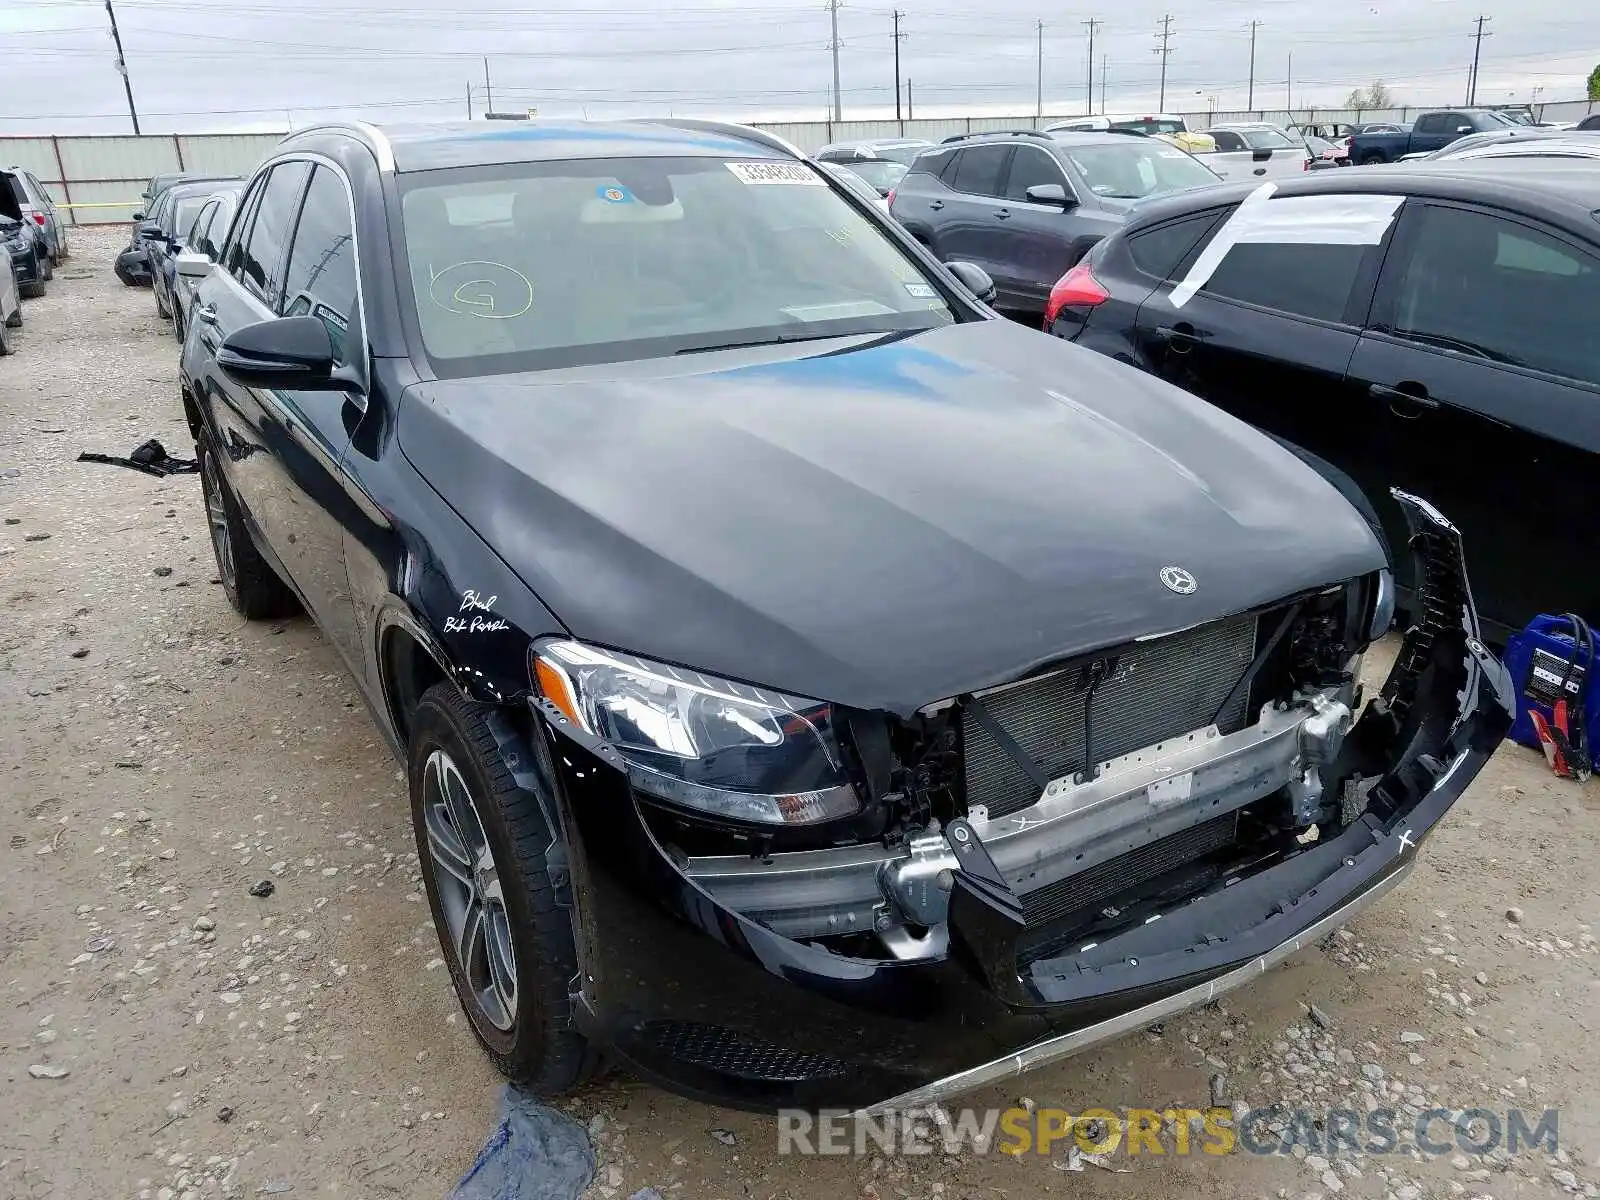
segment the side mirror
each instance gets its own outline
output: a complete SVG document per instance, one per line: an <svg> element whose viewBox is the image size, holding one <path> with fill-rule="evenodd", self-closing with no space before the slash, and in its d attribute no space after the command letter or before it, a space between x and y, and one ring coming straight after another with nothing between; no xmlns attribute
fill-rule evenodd
<svg viewBox="0 0 1600 1200"><path fill-rule="evenodd" d="M1270 148L1254 149L1252 155L1252 161L1258 163L1269 161L1273 157L1273 152Z"/></svg>
<svg viewBox="0 0 1600 1200"><path fill-rule="evenodd" d="M1458 126L1455 131L1459 134L1466 134L1472 132L1472 126L1464 124Z"/></svg>
<svg viewBox="0 0 1600 1200"><path fill-rule="evenodd" d="M198 283L210 276L214 263L205 255L196 250L184 248L178 254L175 261L175 269L180 276L194 281Z"/></svg>
<svg viewBox="0 0 1600 1200"><path fill-rule="evenodd" d="M132 214L132 221L139 222L146 219L146 212L142 211L137 211Z"/></svg>
<svg viewBox="0 0 1600 1200"><path fill-rule="evenodd" d="M1076 201L1069 198L1064 187L1059 184L1041 184L1028 187L1025 193L1027 201L1031 203L1056 205L1064 209L1072 207Z"/></svg>
<svg viewBox="0 0 1600 1200"><path fill-rule="evenodd" d="M158 226L151 222L146 221L140 223L135 232L138 239L149 241L163 238L164 236Z"/></svg>
<svg viewBox="0 0 1600 1200"><path fill-rule="evenodd" d="M333 378L336 367L333 346L327 329L320 320L309 316L294 316L268 320L242 327L224 339L217 352L216 365L231 378L244 386L271 390L324 389L341 387Z"/></svg>
<svg viewBox="0 0 1600 1200"><path fill-rule="evenodd" d="M992 304L997 296L997 289L992 279L984 269L972 263L960 261L945 264L953 276L983 304ZM1059 185L1038 185L1044 187Z"/></svg>

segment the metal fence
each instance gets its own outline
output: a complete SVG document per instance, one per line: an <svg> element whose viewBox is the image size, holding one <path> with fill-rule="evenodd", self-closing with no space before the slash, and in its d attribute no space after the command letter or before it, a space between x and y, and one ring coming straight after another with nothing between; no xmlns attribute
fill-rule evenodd
<svg viewBox="0 0 1600 1200"><path fill-rule="evenodd" d="M246 175L278 143L282 133L90 136L0 136L0 166L20 166L32 171L77 224L128 222L138 209L140 191L153 174L185 170ZM1081 115L1073 111L1039 117L1031 115L922 119L758 123L811 154L830 142L901 136L938 140L952 135L1002 129L1031 128ZM1219 111L1181 114L1192 129L1203 129L1222 121L1254 120L1281 123L1345 123L1412 120L1427 108L1413 107L1373 111L1330 109ZM1600 110L1600 101L1551 102L1532 106L1541 121L1573 121Z"/></svg>

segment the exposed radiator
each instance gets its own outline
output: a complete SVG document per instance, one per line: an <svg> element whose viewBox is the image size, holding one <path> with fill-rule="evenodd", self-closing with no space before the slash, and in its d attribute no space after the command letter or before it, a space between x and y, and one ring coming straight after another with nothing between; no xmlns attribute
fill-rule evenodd
<svg viewBox="0 0 1600 1200"><path fill-rule="evenodd" d="M1251 614L1215 622L1150 642L1136 644L1110 656L1115 670L1095 689L1092 751L1100 762L1203 727L1210 722L1255 654L1258 616ZM1054 779L1084 769L1086 661L985 695L980 700L996 723ZM967 804L987 806L990 816L1003 816L1036 803L1041 793L1022 768L979 724L968 710L961 717ZM1217 721L1223 734L1237 731L1246 723L1250 697L1243 690Z"/></svg>

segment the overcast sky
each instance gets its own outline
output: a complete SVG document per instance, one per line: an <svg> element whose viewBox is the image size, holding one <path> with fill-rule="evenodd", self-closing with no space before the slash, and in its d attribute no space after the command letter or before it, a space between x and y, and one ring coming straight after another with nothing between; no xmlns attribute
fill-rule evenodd
<svg viewBox="0 0 1600 1200"><path fill-rule="evenodd" d="M475 112L483 111L486 53L496 109L598 117L681 114L821 119L831 103L830 21L826 0L683 0L551 0L547 5L485 0L466 6L407 0L115 0L128 67L145 131L281 128L327 115L365 115L382 121L465 117L469 83ZM1160 16L1172 13L1165 108L1174 111L1245 108L1250 70L1250 22L1257 19L1255 106L1282 108L1291 67L1295 105L1338 106L1352 88L1381 78L1404 104L1460 103L1465 90L1479 0L1088 0L1070 8L1043 0L902 0L902 74L911 79L917 116L1033 111L1039 19L1043 19L1045 109L1061 115L1084 111L1088 17L1103 19L1095 38L1096 106L1101 54L1108 56L1108 110L1152 109L1158 102ZM0 0L0 133L130 132L102 0ZM1482 102L1578 99L1600 54L1596 20L1580 13L1595 0L1520 0L1486 25L1478 98ZM894 115L893 0L844 0L839 10L841 83L845 118Z"/></svg>

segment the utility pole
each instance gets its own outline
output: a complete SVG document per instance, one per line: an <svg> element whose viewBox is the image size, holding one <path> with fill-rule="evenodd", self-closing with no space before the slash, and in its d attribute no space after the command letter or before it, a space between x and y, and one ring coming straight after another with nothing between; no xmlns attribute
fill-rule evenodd
<svg viewBox="0 0 1600 1200"><path fill-rule="evenodd" d="M1101 90L1100 114L1105 116L1106 108L1106 96L1109 56L1108 54L1102 53L1100 80Z"/></svg>
<svg viewBox="0 0 1600 1200"><path fill-rule="evenodd" d="M1263 23L1259 20L1251 20L1250 25L1250 59L1247 110L1254 112L1253 98L1256 54L1257 29Z"/></svg>
<svg viewBox="0 0 1600 1200"><path fill-rule="evenodd" d="M492 88L490 80L489 61L488 55L483 57L486 97L485 110L486 114L494 111L492 99Z"/></svg>
<svg viewBox="0 0 1600 1200"><path fill-rule="evenodd" d="M1476 31L1473 61L1469 82L1469 88L1466 102L1469 106L1475 104L1482 42L1485 36L1494 36L1485 33L1484 25L1493 18L1480 14L1476 19Z"/></svg>
<svg viewBox="0 0 1600 1200"><path fill-rule="evenodd" d="M1094 108L1094 43L1096 28L1104 22L1099 19L1091 18L1080 22L1088 28L1088 72L1086 89L1087 93L1086 104L1086 115L1092 115Z"/></svg>
<svg viewBox="0 0 1600 1200"><path fill-rule="evenodd" d="M906 82L906 94L907 120L914 120L914 111L912 87L912 79L908 76Z"/></svg>
<svg viewBox="0 0 1600 1200"><path fill-rule="evenodd" d="M467 118L470 122L473 118L473 108L471 90L472 85L469 79L466 86L466 96Z"/></svg>
<svg viewBox="0 0 1600 1200"><path fill-rule="evenodd" d="M900 31L900 23L906 14L897 9L893 11L894 32L893 36L894 44L894 61L896 100L896 118L898 124L901 120L900 55L900 44L907 35ZM900 133L905 134L902 126Z"/></svg>
<svg viewBox="0 0 1600 1200"><path fill-rule="evenodd" d="M1152 51L1160 56L1161 63L1160 80L1160 99L1158 103L1158 110L1165 112L1165 90L1168 58L1170 54L1170 41L1173 18L1169 13L1161 18L1161 31L1156 35L1161 45Z"/></svg>
<svg viewBox="0 0 1600 1200"><path fill-rule="evenodd" d="M830 12L832 33L831 44L833 87L833 98L832 119L836 122L842 121L842 114L839 55L840 45L838 30L838 12L840 0L829 0L828 7Z"/></svg>
<svg viewBox="0 0 1600 1200"><path fill-rule="evenodd" d="M106 0L105 5L109 17L112 35L116 50L115 70L123 77L129 110L135 135L140 135L140 127L131 86L131 81L125 60L122 44L114 10L111 0Z"/></svg>
<svg viewBox="0 0 1600 1200"><path fill-rule="evenodd" d="M1040 18L1037 22L1037 82L1036 105L1036 123L1042 119L1043 113L1043 44L1044 22Z"/></svg>
<svg viewBox="0 0 1600 1200"><path fill-rule="evenodd" d="M1288 66L1286 82L1286 112L1292 116L1293 112L1292 85L1292 50L1288 56Z"/></svg>

